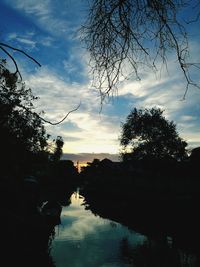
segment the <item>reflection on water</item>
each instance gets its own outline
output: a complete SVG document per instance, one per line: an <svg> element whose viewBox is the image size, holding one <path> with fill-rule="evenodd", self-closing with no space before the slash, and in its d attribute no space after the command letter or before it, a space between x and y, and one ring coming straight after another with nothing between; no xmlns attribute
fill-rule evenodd
<svg viewBox="0 0 200 267"><path fill-rule="evenodd" d="M84 205L84 198L77 193L74 193L71 198L71 205L63 208L61 216L61 224L55 230L55 236L52 242L51 255L55 263L56 267L65 267L69 266L78 267L127 267L131 266L138 267L194 267L198 266L198 264L195 256L191 254L187 254L175 247L171 238L166 236L154 238L150 238L130 230L122 225L109 220L100 218L99 216L95 216L90 210L86 210Z"/></svg>
<svg viewBox="0 0 200 267"><path fill-rule="evenodd" d="M76 267L122 267L133 266L126 262L125 262L121 254L121 243L125 238L133 248L139 244L143 244L146 239L147 238L134 232L130 232L127 228L117 223L107 220L101 218L92 214L90 210L85 210L83 203L84 199L80 197L78 193L72 194L71 205L63 208L61 216L61 225L57 227L54 241L52 243L52 251L51 249L52 256L57 267L71 266Z"/></svg>

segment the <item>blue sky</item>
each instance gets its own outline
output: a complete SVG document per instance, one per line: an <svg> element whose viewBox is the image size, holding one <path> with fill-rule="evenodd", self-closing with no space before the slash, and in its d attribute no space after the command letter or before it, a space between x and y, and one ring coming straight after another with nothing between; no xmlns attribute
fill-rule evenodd
<svg viewBox="0 0 200 267"><path fill-rule="evenodd" d="M175 55L168 54L168 71L163 67L161 75L159 70L156 74L148 70L143 72L139 83L132 78L122 82L119 87L118 96L106 101L100 114L100 101L99 92L92 87L88 64L89 56L82 43L78 40L77 30L83 22L86 8L85 1L78 0L74 1L52 0L0 0L1 23L0 30L0 37L1 41L22 49L28 53L41 63L41 68L15 51L14 55L18 61L22 75L28 87L32 88L33 93L41 98L35 104L38 111L44 110L46 119L55 122L61 119L69 110L73 109L81 102L80 108L69 116L65 122L57 126L46 125L46 130L54 137L61 134L65 142L64 152L73 154L80 153L107 153L116 154L120 151L119 140L121 125L132 108L142 108L159 107L164 109L164 115L175 122L180 136L186 140L190 147L200 146L200 90L190 86L186 100L182 101L186 85L183 75L177 66ZM191 52L191 62L200 62L199 32L198 23L188 26ZM199 82L199 75L191 69L191 73L197 82ZM188 14L192 17L192 13Z"/></svg>

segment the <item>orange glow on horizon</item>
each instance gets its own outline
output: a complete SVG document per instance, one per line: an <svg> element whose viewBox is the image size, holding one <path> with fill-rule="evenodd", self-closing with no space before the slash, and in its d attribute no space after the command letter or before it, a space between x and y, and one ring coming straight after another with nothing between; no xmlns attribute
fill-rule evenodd
<svg viewBox="0 0 200 267"><path fill-rule="evenodd" d="M86 167L88 165L87 162L83 161L84 162L77 161L75 164L76 168L77 167L79 174L80 172L82 167Z"/></svg>

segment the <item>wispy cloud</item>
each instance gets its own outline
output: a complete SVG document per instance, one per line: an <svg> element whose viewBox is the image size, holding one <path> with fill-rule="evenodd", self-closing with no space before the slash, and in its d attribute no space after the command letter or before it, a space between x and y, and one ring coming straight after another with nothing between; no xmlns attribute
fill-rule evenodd
<svg viewBox="0 0 200 267"><path fill-rule="evenodd" d="M32 14L30 15L37 14L39 16L45 16L49 15L51 9L50 2L52 2L48 0L42 1L32 0L28 1L18 0L14 2L16 3L15 4L18 9L24 10L27 14ZM11 2L13 1L9 1L7 2Z"/></svg>
<svg viewBox="0 0 200 267"><path fill-rule="evenodd" d="M81 1L72 1L70 2L66 1L62 1L44 0L46 1L32 0L27 1L25 0L6 0L7 3L11 5L20 11L24 12L29 19L34 19L34 22L42 29L49 32L54 36L62 36L63 39L69 39L73 37L75 31L80 23L82 15L83 9L80 8L84 5Z"/></svg>
<svg viewBox="0 0 200 267"><path fill-rule="evenodd" d="M12 32L7 35L7 38L8 42L12 41L17 42L24 46L30 50L34 49L36 47L37 41L35 40L33 40L33 35L35 35L31 32L30 34L29 32L27 33L18 35L16 32Z"/></svg>
<svg viewBox="0 0 200 267"><path fill-rule="evenodd" d="M75 108L81 100L81 107L69 116L65 122L57 126L46 125L47 131L54 136L62 135L65 140L65 152L77 153L84 152L101 152L118 153L119 147L119 136L122 124L133 107L142 108L159 107L164 110L164 115L177 124L177 128L183 138L193 145L199 142L198 134L200 130L200 110L199 106L200 100L200 93L198 89L190 87L185 102L183 99L186 83L182 72L177 68L176 55L169 55L168 71L158 64L158 72L143 71L141 75L142 81L136 81L130 76L128 80L121 80L117 96L105 103L101 112L99 92L92 87L88 64L89 56L84 50L75 35L80 24L84 17L85 1L79 0L75 1L31 0L3 0L12 10L12 14L16 13L16 18L22 28L12 26L7 34L7 40L18 47L24 48L44 66L37 70L35 64L31 64L22 57L17 58L22 73L27 85L32 88L34 95L41 97L36 103L36 111L45 110L44 118L53 122L61 120L67 112ZM192 40L191 47L191 61L200 62L199 44L196 40ZM192 77L199 83L199 76L194 67L190 66ZM25 22L32 26L30 30ZM127 73L133 71L129 69Z"/></svg>
<svg viewBox="0 0 200 267"><path fill-rule="evenodd" d="M33 74L27 76L27 83L33 90L34 94L40 97L37 105L39 110L44 109L46 113L45 118L53 122L58 121L64 117L67 112L77 106L81 100L81 107L76 112L72 113L65 123L56 127L47 125L47 130L54 135L62 135L66 141L65 148L65 152L73 152L71 153L86 152L90 153L97 152L102 152L119 153L119 136L121 128L121 122L124 122L126 117L131 110L127 109L127 115L123 112L117 113L118 106L111 102L103 107L103 112L99 114L100 106L100 101L98 92L91 89L89 83L82 84L69 81L48 68L44 67ZM153 74L148 74L141 83L131 82L129 81L119 90L118 101L122 98L126 100L126 106L131 108L135 107L142 108L159 107L164 110L164 114L169 120L173 120L176 124L181 136L191 143L193 140L194 135L189 135L189 128L193 131L198 128L197 124L189 110L198 109L200 98L199 91L194 89L189 92L188 96L188 100L182 101L181 99L184 89L184 82L179 81L176 73L169 81L165 76L158 81ZM197 138L195 135L195 143ZM71 126L69 128L68 122Z"/></svg>
<svg viewBox="0 0 200 267"><path fill-rule="evenodd" d="M70 114L69 118L63 123L57 126L46 125L48 132L54 136L59 135L63 136L66 142L65 150L71 152L103 152L118 153L118 134L119 122L116 117L111 118L107 115L103 114L99 114L100 102L97 94L95 95L93 91L88 88L88 84L83 85L75 83L68 83L47 68L43 68L34 73L36 74L27 75L26 79L26 83L31 87L34 94L40 97L36 104L38 111L45 110L44 118L52 122L56 122L60 120L65 116L67 112L75 108L81 100L81 107L75 112Z"/></svg>
<svg viewBox="0 0 200 267"><path fill-rule="evenodd" d="M183 138L190 144L195 143L199 140L198 135L195 133L200 131L200 120L197 120L200 114L199 104L200 100L200 93L198 89L191 86L189 90L185 100L183 98L185 91L186 85L186 81L184 80L183 73L178 69L176 64L172 61L170 61L170 68L169 72L164 71L160 77L156 77L155 74L150 72L142 77L143 79L139 82L130 80L123 82L121 87L118 93L118 98L125 98L128 106L139 108L147 108L158 107L164 110L164 115L168 120L172 120L176 123L178 131ZM191 134L192 131L195 134ZM127 116L129 112L125 115Z"/></svg>
<svg viewBox="0 0 200 267"><path fill-rule="evenodd" d="M191 122L189 121L195 121L197 119L196 116L184 115L180 117L180 120L184 122L189 122L187 121Z"/></svg>

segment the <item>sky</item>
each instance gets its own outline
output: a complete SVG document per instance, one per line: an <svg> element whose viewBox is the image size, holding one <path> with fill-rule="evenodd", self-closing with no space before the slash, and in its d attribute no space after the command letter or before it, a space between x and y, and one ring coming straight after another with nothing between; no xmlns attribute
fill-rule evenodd
<svg viewBox="0 0 200 267"><path fill-rule="evenodd" d="M71 110L81 104L78 110L70 114L64 122L55 126L45 124L46 130L53 138L59 135L63 137L65 144L63 149L65 154L78 159L75 155L80 155L82 160L92 156L96 157L101 156L115 159L120 150L119 139L121 131L121 126L132 108L145 108L158 107L164 110L164 116L169 120L173 120L177 126L177 131L182 138L187 141L190 148L200 146L200 90L194 87L190 87L185 100L183 100L186 83L182 73L178 67L176 57L172 54L168 54L168 67L160 69L155 73L148 70L143 72L140 82L131 77L120 84L117 96L106 99L101 110L101 100L98 90L92 87L89 63L89 56L78 36L78 30L84 22L87 10L86 1L82 0L56 0L0 0L0 14L1 18L0 41L23 50L40 62L41 67L17 52L12 52L16 58L26 85L31 88L34 95L39 96L39 100L35 102L36 110L45 112L44 118L53 122L59 121ZM200 49L199 45L200 33L198 29L199 23L188 26L191 62L200 62ZM195 81L200 83L198 72L191 68L191 74ZM0 57L4 56L0 51Z"/></svg>

